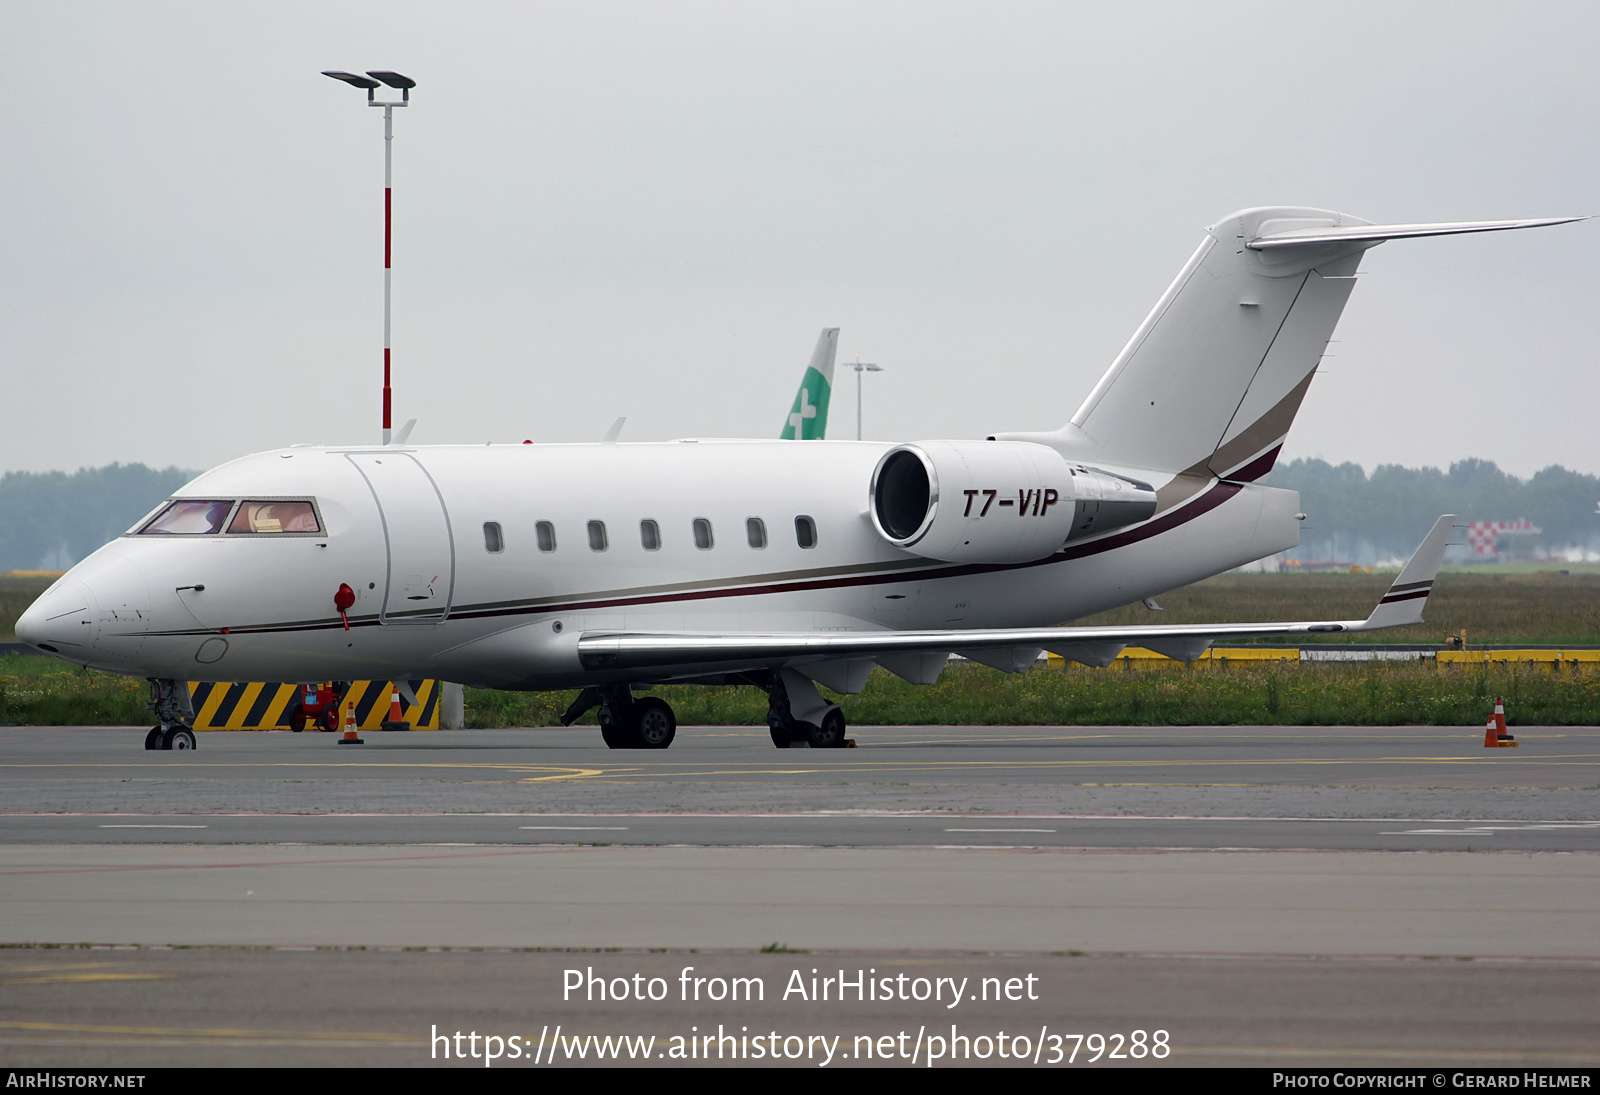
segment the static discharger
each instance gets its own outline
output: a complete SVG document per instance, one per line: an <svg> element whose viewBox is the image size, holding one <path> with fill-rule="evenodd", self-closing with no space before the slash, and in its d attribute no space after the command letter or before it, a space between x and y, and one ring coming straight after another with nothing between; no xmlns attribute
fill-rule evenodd
<svg viewBox="0 0 1600 1095"><path fill-rule="evenodd" d="M1496 697L1494 711L1486 721L1484 748L1518 748L1518 742L1507 731L1503 697Z"/></svg>

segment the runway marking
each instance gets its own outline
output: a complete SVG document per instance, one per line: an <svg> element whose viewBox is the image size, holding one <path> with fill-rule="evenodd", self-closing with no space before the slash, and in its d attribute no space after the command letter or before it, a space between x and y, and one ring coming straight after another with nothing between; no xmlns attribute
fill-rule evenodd
<svg viewBox="0 0 1600 1095"><path fill-rule="evenodd" d="M101 824L97 828L106 829L204 829L209 827L205 824Z"/></svg>
<svg viewBox="0 0 1600 1095"><path fill-rule="evenodd" d="M1491 835L1496 832L1544 831L1567 829L1590 830L1600 827L1600 822L1556 822L1544 823L1489 825L1473 825L1467 828L1449 829L1420 829L1382 833L1379 835Z"/></svg>
<svg viewBox="0 0 1600 1095"><path fill-rule="evenodd" d="M253 762L219 763L191 762L153 763L137 762L101 763L61 762L29 764L0 764L0 769L154 769L163 773L209 769L252 770L256 769L397 770L422 769L552 773L549 778L626 774L720 775L745 773L798 774L878 771L888 767L903 770L967 768L1127 768L1171 766L1185 767L1392 764L1486 764L1509 763L1544 765L1558 762L1600 764L1600 757L1593 753L1486 756L1477 754L1418 756L1236 758L1168 759L926 759L907 763L892 756L862 757L857 753L839 764L819 764L774 769L756 761L744 766L693 771L694 761L662 761L645 766L639 765L586 767L514 761L494 762Z"/></svg>
<svg viewBox="0 0 1600 1095"><path fill-rule="evenodd" d="M1507 1050L1480 1050L1449 1048L1392 1049L1367 1047L1263 1046L1209 1046L1185 1044L1181 1049L1184 1054L1234 1057L1320 1057L1344 1061L1371 1058L1394 1060L1437 1059L1447 1062L1462 1061L1487 1062L1560 1062L1564 1064L1585 1064L1600 1060L1600 1054L1541 1050L1522 1048Z"/></svg>
<svg viewBox="0 0 1600 1095"><path fill-rule="evenodd" d="M949 833L981 833L985 832L1002 833L1056 833L1056 829L1030 828L947 828L942 831Z"/></svg>
<svg viewBox="0 0 1600 1095"><path fill-rule="evenodd" d="M1282 780L1299 767L1308 774L1335 767L1365 775L1382 768L1389 777L1441 767L1512 763L1525 776L1557 767L1585 782L1582 772L1600 768L1600 757L1590 754L1507 757L1449 756L1384 756L1364 758L1295 757L1212 759L982 759L899 761L889 752L866 758L858 754L838 763L797 764L725 764L701 769L690 763L663 762L646 766L593 767L486 763L370 764L364 763L211 765L213 770L230 770L242 778L258 770L322 768L327 779L338 779L342 770L360 769L378 778L400 778L419 769L433 769L437 779L449 782L458 771L462 783L496 782L490 774L503 773L512 783L581 782L647 786L675 780L705 780L709 781L794 779L825 776L883 778L893 775L930 778L1034 773L1066 775L1081 770L1104 774L1158 768L1174 773L1201 772L1220 769L1271 772L1265 781ZM8 766L14 768L75 769L138 768L142 765L55 764ZM1191 786L1198 781L1181 777L1154 783L1124 780L1114 782L1123 786ZM215 779L220 772L208 776L197 770L191 773L196 780ZM173 768L161 767L163 775L174 776ZM1234 781L1226 786L1258 786Z"/></svg>
<svg viewBox="0 0 1600 1095"><path fill-rule="evenodd" d="M93 1025L43 1022L0 1022L0 1029L25 1031L189 1037L212 1038L293 1039L317 1042L358 1040L413 1045L420 1045L424 1040L413 1034L407 1035L371 1032L295 1031L259 1031L244 1029L196 1029Z"/></svg>
<svg viewBox="0 0 1600 1095"><path fill-rule="evenodd" d="M525 783L573 779L598 776L604 774L604 769L587 769L572 768L559 770L554 774L527 778L520 781ZM519 766L513 771L526 771L530 770L539 771L548 770L543 768L537 768L531 769Z"/></svg>
<svg viewBox="0 0 1600 1095"><path fill-rule="evenodd" d="M1099 771L1146 768L1263 768L1390 765L1403 764L1427 766L1487 764L1485 759L1473 757L1375 757L1371 758L1306 758L1195 760L1156 759L1134 760L982 760L898 762L885 757L880 763L846 762L838 765L774 768L757 765L696 770L667 762L650 768L597 769L584 775L596 779L679 779L739 776L808 775L880 775L887 773L982 771L986 772L1091 769ZM1538 767L1600 766L1600 757L1580 756L1518 757L1523 764ZM1251 786L1247 784L1226 784L1222 786Z"/></svg>
<svg viewBox="0 0 1600 1095"><path fill-rule="evenodd" d="M90 973L43 975L25 978L0 978L0 984L11 985L35 985L57 983L78 983L104 981L124 981L169 979L176 975L164 973L125 973L104 972L100 973Z"/></svg>
<svg viewBox="0 0 1600 1095"><path fill-rule="evenodd" d="M450 859L543 854L570 854L577 849L557 848L529 848L512 850L448 855L426 855L321 859L278 861L210 863L196 864L148 864L138 865L0 870L0 876L73 873L100 873L134 871L231 869L237 868L403 862L432 859Z"/></svg>
<svg viewBox="0 0 1600 1095"><path fill-rule="evenodd" d="M600 813L557 811L455 811L437 810L384 812L362 811L186 811L174 814L130 812L64 811L0 811L0 818L71 818L105 816L202 816L226 818L349 819L459 818L469 820L502 819L671 819L737 820L754 819L813 820L996 820L1072 821L1295 822L1353 824L1392 823L1417 823L1512 826L1530 828L1600 827L1600 821L1556 821L1497 819L1373 817L1324 817L1291 815L1097 814L1038 813L1006 814L976 812L955 814L942 810L821 809L808 811L615 811ZM1083 786L1170 786L1165 784L1079 784ZM1189 786L1250 787L1254 784L1185 784ZM285 846L295 846L296 842L281 842ZM1541 788L1511 788L1537 791Z"/></svg>
<svg viewBox="0 0 1600 1095"><path fill-rule="evenodd" d="M628 831L628 826L535 826L525 825L517 827L521 830L552 831Z"/></svg>
<svg viewBox="0 0 1600 1095"><path fill-rule="evenodd" d="M3 972L8 973L21 973L48 972L66 969L79 969L100 968L111 964L103 962L88 963L52 964L46 965L11 967Z"/></svg>

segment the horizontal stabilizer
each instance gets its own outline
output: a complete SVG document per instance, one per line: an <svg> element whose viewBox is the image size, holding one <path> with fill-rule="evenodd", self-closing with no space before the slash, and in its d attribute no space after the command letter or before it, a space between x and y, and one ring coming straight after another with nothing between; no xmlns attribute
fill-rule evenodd
<svg viewBox="0 0 1600 1095"><path fill-rule="evenodd" d="M1584 217L1562 217L1510 220L1384 225L1351 225L1339 227L1307 227L1267 233L1250 240L1246 245L1249 249L1262 251L1301 246L1363 242L1377 243L1392 239L1513 230L1527 228L1549 226L1588 219Z"/></svg>

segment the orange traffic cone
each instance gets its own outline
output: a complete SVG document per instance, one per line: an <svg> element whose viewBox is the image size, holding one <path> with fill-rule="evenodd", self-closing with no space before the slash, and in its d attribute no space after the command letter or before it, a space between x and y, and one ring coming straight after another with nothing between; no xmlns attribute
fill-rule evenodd
<svg viewBox="0 0 1600 1095"><path fill-rule="evenodd" d="M347 745L352 744L363 745L364 741L357 735L357 726L354 711L354 702L346 702L344 709L344 734L338 745Z"/></svg>
<svg viewBox="0 0 1600 1095"><path fill-rule="evenodd" d="M1516 748L1518 744L1513 736L1508 733L1504 707L1503 697L1496 697L1495 707L1486 724L1485 748L1505 747Z"/></svg>
<svg viewBox="0 0 1600 1095"><path fill-rule="evenodd" d="M404 712L397 686L391 681L391 703L388 719L382 724L382 729L386 731L411 731L411 725L404 719Z"/></svg>

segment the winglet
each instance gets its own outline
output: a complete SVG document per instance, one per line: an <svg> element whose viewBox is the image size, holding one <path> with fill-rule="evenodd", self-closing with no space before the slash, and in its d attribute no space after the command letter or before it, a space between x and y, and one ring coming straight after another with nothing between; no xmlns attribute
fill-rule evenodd
<svg viewBox="0 0 1600 1095"><path fill-rule="evenodd" d="M1443 515L1438 520L1411 557L1387 592L1364 623L1349 630L1361 631L1423 623L1422 610L1430 593L1455 521L1455 515Z"/></svg>

